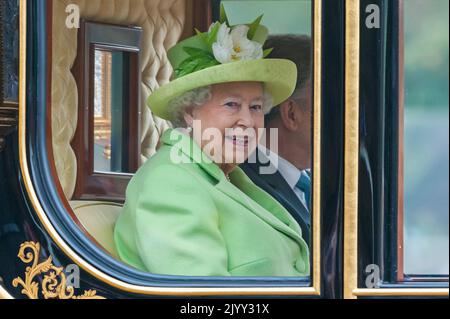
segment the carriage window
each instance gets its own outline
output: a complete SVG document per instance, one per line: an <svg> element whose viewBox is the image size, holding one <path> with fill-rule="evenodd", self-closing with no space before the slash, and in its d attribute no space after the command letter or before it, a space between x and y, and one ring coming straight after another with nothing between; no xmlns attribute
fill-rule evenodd
<svg viewBox="0 0 450 319"><path fill-rule="evenodd" d="M445 0L424 1L420 0L406 0L404 4L404 79L405 83L404 124L404 243L404 275L448 275L449 271L449 120L449 34L448 28L449 20L449 2Z"/></svg>
<svg viewBox="0 0 450 319"><path fill-rule="evenodd" d="M177 1L154 7L154 0L145 0L129 7L133 14L123 15L120 8L100 1L86 2L86 7L80 6L82 19L78 30L77 53L71 72L77 83L70 92L77 92L78 100L71 100L70 110L78 112L75 137L65 136L64 148L69 141L77 160L59 159L62 165L75 163L76 183L72 194L67 176L61 173L73 217L85 233L113 257L150 275L211 276L229 280L230 275L237 277L276 277L274 284L284 286L318 287L320 276L320 250L312 251L313 242L320 248L318 230L320 220L313 217L315 190L312 185L315 178L313 164L318 164L320 151L313 154L313 142L318 140L313 133L314 113L316 106L312 98L314 62L312 24L312 1ZM210 94L198 93L200 97L220 98L222 93L229 98L249 99L249 112L257 121L253 128L277 131L266 140L261 132L260 149L251 151L268 157L256 164L248 153L243 161L236 159L230 172L217 161L224 174L217 173L217 169L198 162L200 178L206 178L208 183L192 183L192 177L170 157L176 152L166 152L173 141L168 132L185 132L182 138L189 139L189 133L196 134L180 116L194 105L207 108L215 103L191 101L191 96L178 100L194 82L204 83L188 72L183 79L177 71L209 72L208 68L231 66L214 53L226 30L238 32L247 29L245 42L253 47L234 45L231 59L254 60L240 64L252 79L242 81L231 68L223 74L207 73L203 78L213 84L201 84L204 89L214 88ZM222 109L233 115L228 124L218 111L195 113L213 127L221 129L223 123L235 129L239 114L235 116L233 102L227 102ZM58 58L66 53L62 43L74 33L64 30L66 34L53 43L58 46L53 57L53 67L66 76L67 66L72 65L69 58L60 69ZM260 237L274 236L277 240L271 247L262 249L249 229L253 223L267 232ZM225 144L238 150L251 144L251 136L225 136ZM123 251L130 236L145 236L146 248L134 241L133 252L126 256ZM150 220L127 224L129 214L164 217L161 223ZM176 64L176 45L185 39L192 40L180 52L194 55ZM221 31L209 27L221 16L219 8L222 2L230 19L221 23ZM225 216L224 230L208 222L215 218L214 211ZM210 181L223 177L226 189L211 187ZM209 207L219 191L232 198L224 201L221 193L215 209ZM284 121L281 109L295 121L292 131ZM54 94L53 107L58 111L59 101L67 97ZM165 264L177 255L176 251L186 251L170 267ZM155 260L149 253L155 248L165 253ZM61 125L61 113L54 112L54 127ZM59 15L67 17L59 2L53 2ZM204 36L216 36L216 40L205 47ZM53 33L66 21L55 19ZM59 74L55 71L53 81L57 90ZM198 267L183 267L198 259ZM212 76L218 77L219 94ZM104 13L96 3L111 10ZM197 220L196 214L209 214ZM249 23L249 28L235 26ZM274 166L264 170L269 161ZM146 213L140 214L141 207L145 207ZM172 88L164 93L164 85ZM287 17L280 25L280 16ZM236 41L237 33L229 34ZM198 236L195 229L206 234ZM248 256L248 251L253 251L255 256ZM286 73L280 77L280 68ZM230 90L228 84L237 85Z"/></svg>
<svg viewBox="0 0 450 319"><path fill-rule="evenodd" d="M77 128L72 144L77 156L77 182L72 199L114 200L123 201L126 185L138 167L140 156L139 134L140 108L139 90L140 85L139 59L141 28L124 27L83 21L78 36L79 49L73 70L77 84L80 104Z"/></svg>

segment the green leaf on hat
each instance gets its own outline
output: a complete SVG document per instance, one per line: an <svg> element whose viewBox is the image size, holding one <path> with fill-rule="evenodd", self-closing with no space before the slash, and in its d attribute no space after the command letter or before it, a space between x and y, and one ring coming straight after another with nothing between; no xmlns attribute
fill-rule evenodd
<svg viewBox="0 0 450 319"><path fill-rule="evenodd" d="M183 47L183 50L188 54L191 56L207 55L211 54L209 52L199 48L191 47Z"/></svg>
<svg viewBox="0 0 450 319"><path fill-rule="evenodd" d="M221 24L226 23L227 26L230 27L229 19L228 18L225 10L224 5L225 4L221 3L220 8L220 16L219 20Z"/></svg>
<svg viewBox="0 0 450 319"><path fill-rule="evenodd" d="M221 23L215 23L208 35L207 43L211 51L212 51L212 47L213 43L217 41L217 35L221 25L219 24Z"/></svg>
<svg viewBox="0 0 450 319"><path fill-rule="evenodd" d="M208 34L206 32L202 32L200 31L196 28L194 28L194 29L196 33L203 41L207 43L208 41Z"/></svg>
<svg viewBox="0 0 450 319"><path fill-rule="evenodd" d="M212 27L210 31L211 32L202 32L195 28L196 33L208 47L209 51L212 52L212 49L213 43L217 41L217 35L221 25L220 23L216 22Z"/></svg>
<svg viewBox="0 0 450 319"><path fill-rule="evenodd" d="M188 74L213 66L220 64L219 62L215 60L213 56L209 54L197 54L199 55L192 56L184 60L175 71L175 78L179 78Z"/></svg>
<svg viewBox="0 0 450 319"><path fill-rule="evenodd" d="M263 51L263 58L265 58L272 52L274 48L270 48Z"/></svg>
<svg viewBox="0 0 450 319"><path fill-rule="evenodd" d="M254 37L263 17L263 15L260 15L258 18L249 25L248 38L248 39L253 40Z"/></svg>

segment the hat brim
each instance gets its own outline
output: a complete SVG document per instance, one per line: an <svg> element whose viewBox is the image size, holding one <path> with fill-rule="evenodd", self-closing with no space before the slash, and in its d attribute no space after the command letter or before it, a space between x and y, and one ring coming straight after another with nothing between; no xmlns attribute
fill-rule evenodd
<svg viewBox="0 0 450 319"><path fill-rule="evenodd" d="M167 111L167 106L170 101L184 93L194 89L214 84L233 82L260 82L264 83L265 89L273 98L273 104L276 106L288 99L292 94L296 86L297 74L297 69L295 63L286 59L260 59L256 60L252 60L233 62L210 67L184 76L174 80L162 86L154 91L147 100L147 104L155 115L166 120L171 120L172 116Z"/></svg>

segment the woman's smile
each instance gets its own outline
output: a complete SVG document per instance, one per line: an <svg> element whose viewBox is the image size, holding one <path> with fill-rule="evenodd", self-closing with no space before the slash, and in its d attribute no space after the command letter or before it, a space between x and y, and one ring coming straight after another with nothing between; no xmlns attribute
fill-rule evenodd
<svg viewBox="0 0 450 319"><path fill-rule="evenodd" d="M240 136L233 135L229 136L225 136L225 140L230 143L238 147L243 147L247 148L249 144L249 136Z"/></svg>

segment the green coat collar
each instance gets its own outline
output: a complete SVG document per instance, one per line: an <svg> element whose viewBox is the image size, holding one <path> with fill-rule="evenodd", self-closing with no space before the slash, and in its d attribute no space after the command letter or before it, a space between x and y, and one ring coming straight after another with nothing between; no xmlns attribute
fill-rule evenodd
<svg viewBox="0 0 450 319"><path fill-rule="evenodd" d="M213 162L201 149L193 140L192 138L176 129L167 129L161 137L161 141L165 144L173 146L175 150L179 150L182 154L186 155L189 163L195 163L197 164L210 175L218 181L227 180L225 175L218 165ZM174 157L178 157L176 153ZM183 156L179 156L180 160Z"/></svg>
<svg viewBox="0 0 450 319"><path fill-rule="evenodd" d="M225 175L218 165L213 162L189 136L175 129L168 129L163 134L161 138L162 143L173 146L175 151L178 151L187 156L190 162L198 164L201 168L217 181L216 188L227 195L232 199L237 201L272 226L300 243L304 243L301 234L301 230L294 218L289 213L286 209L267 193L253 183L243 171L237 166L230 175L231 184L226 178Z"/></svg>

